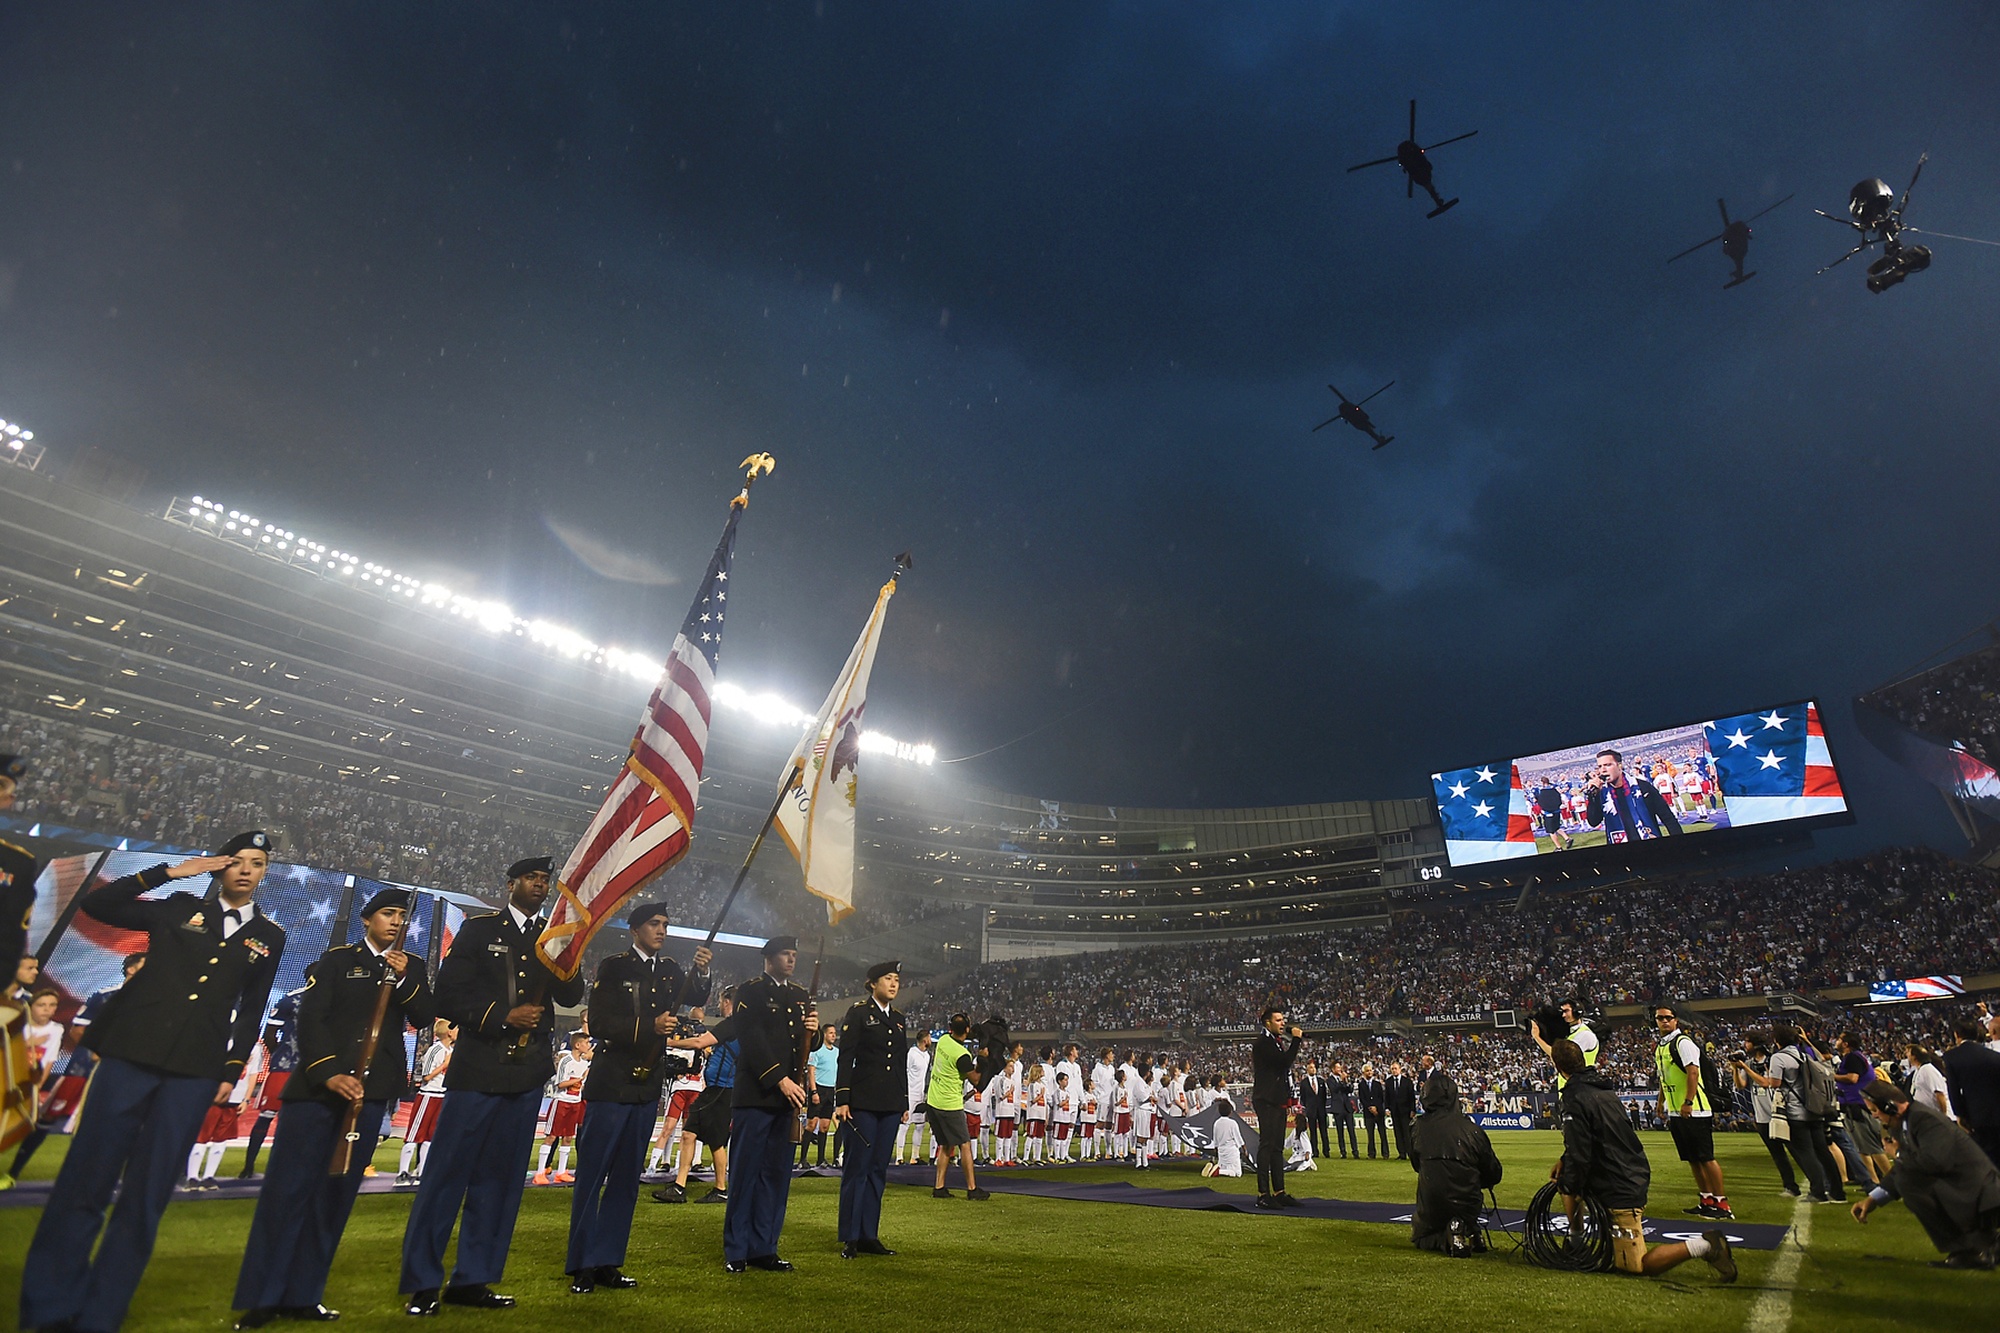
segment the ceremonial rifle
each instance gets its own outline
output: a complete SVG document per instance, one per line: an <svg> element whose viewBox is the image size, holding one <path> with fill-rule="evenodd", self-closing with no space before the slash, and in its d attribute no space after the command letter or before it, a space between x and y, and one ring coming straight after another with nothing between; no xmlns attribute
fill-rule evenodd
<svg viewBox="0 0 2000 1333"><path fill-rule="evenodd" d="M820 1035L817 1030L802 1027L798 1059L795 1070L795 1080L806 1093L808 1113L815 1085L810 1061L815 1041ZM824 934L819 939L818 949L808 994L808 1013L815 1007L824 953ZM792 1140L795 1144L801 1142L803 1137L803 1116L793 1116Z"/></svg>
<svg viewBox="0 0 2000 1333"><path fill-rule="evenodd" d="M364 1039L354 1076L365 1084L365 1078L377 1051L393 993L403 978L388 964L385 957L382 961L384 975L378 989L370 1024ZM345 1112L328 1168L329 1177L342 1177L348 1172L353 1144L358 1140L358 1120L365 1096L350 1102ZM388 951L401 951L414 914L414 895Z"/></svg>

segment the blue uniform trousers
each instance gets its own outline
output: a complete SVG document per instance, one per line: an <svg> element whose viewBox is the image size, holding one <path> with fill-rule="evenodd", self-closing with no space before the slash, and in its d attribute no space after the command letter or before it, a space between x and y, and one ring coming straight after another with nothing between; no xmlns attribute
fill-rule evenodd
<svg viewBox="0 0 2000 1333"><path fill-rule="evenodd" d="M358 1138L351 1146L347 1173L335 1179L328 1172L345 1110L316 1101L284 1102L254 1217L233 1302L233 1309L313 1307L322 1301L330 1268L360 1184L378 1138L385 1101L364 1101L356 1127Z"/></svg>
<svg viewBox="0 0 2000 1333"><path fill-rule="evenodd" d="M65 1322L89 1333L110 1333L120 1326L153 1249L160 1218L185 1170L187 1157L222 1080L166 1075L116 1058L101 1058L92 1078L82 1116L22 1264L20 1326L29 1329ZM106 1226L104 1216L115 1189L119 1195Z"/></svg>
<svg viewBox="0 0 2000 1333"><path fill-rule="evenodd" d="M853 1110L851 1122L841 1130L847 1137L839 1196L838 1239L843 1242L878 1239L886 1175L902 1113Z"/></svg>
<svg viewBox="0 0 2000 1333"><path fill-rule="evenodd" d="M657 1098L639 1104L587 1101L583 1120L576 1136L577 1171L572 1194L570 1230L565 1272L575 1273L588 1268L621 1266L625 1259L644 1161L658 1112Z"/></svg>
<svg viewBox="0 0 2000 1333"><path fill-rule="evenodd" d="M526 1180L527 1162L542 1098L540 1087L516 1094L490 1094L461 1090L448 1091L440 1112L431 1149L406 1226L400 1292L435 1290L444 1285L443 1261L455 1222L459 1224L458 1248L451 1283L456 1286L491 1284L501 1279Z"/></svg>
<svg viewBox="0 0 2000 1333"><path fill-rule="evenodd" d="M730 1187L723 1228L724 1260L734 1262L776 1254L784 1219L791 1180L792 1146L790 1128L795 1114L789 1106L781 1110L740 1106L733 1110L728 1160Z"/></svg>

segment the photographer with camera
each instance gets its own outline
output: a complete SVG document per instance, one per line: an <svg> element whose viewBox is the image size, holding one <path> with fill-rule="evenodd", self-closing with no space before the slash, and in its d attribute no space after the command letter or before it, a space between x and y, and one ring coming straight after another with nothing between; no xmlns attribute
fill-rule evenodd
<svg viewBox="0 0 2000 1333"><path fill-rule="evenodd" d="M1561 1005L1557 1016L1538 1011L1530 1020L1530 1037L1546 1056L1550 1054L1553 1042L1565 1037L1577 1045L1583 1053L1587 1068L1596 1066L1601 1050L1600 1042L1594 1031L1583 1018L1580 1004L1566 999ZM1556 1077L1558 1093L1566 1081L1558 1070Z"/></svg>
<svg viewBox="0 0 2000 1333"><path fill-rule="evenodd" d="M1666 800L1647 778L1626 776L1621 752L1607 747L1596 756L1596 768L1586 777L1586 821L1593 827L1604 827L1608 843L1614 844L1680 834L1683 828Z"/></svg>
<svg viewBox="0 0 2000 1333"><path fill-rule="evenodd" d="M1267 1005L1261 1016L1263 1029L1252 1048L1253 1082L1251 1100L1258 1124L1259 1142L1256 1153L1259 1184L1258 1207L1269 1209L1299 1206L1300 1201L1286 1191L1284 1183L1286 1125L1292 1090L1290 1070L1302 1044L1302 1029L1288 1025L1284 1009Z"/></svg>

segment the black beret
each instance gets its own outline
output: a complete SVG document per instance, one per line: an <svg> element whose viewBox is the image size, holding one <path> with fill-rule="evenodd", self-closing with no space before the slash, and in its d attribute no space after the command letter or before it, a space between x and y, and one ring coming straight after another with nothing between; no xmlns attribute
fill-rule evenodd
<svg viewBox="0 0 2000 1333"><path fill-rule="evenodd" d="M364 919L373 915L379 911L390 908L401 908L407 911L410 907L412 895L408 890L393 888L384 888L373 895L367 902L361 914Z"/></svg>
<svg viewBox="0 0 2000 1333"><path fill-rule="evenodd" d="M634 907L627 913L626 920L627 928L635 928L656 916L670 916L668 905L664 903L645 903Z"/></svg>
<svg viewBox="0 0 2000 1333"><path fill-rule="evenodd" d="M552 857L547 856L535 856L518 860L507 868L506 878L512 880L536 872L553 873Z"/></svg>
<svg viewBox="0 0 2000 1333"><path fill-rule="evenodd" d="M771 937L764 942L761 951L763 956L768 958L780 952L788 950L796 952L798 947L796 936L782 935Z"/></svg>
<svg viewBox="0 0 2000 1333"><path fill-rule="evenodd" d="M268 835L262 830L240 833L232 838L219 849L218 855L232 856L247 850L257 850L269 853L272 844Z"/></svg>
<svg viewBox="0 0 2000 1333"><path fill-rule="evenodd" d="M888 974L900 972L900 960L877 963L869 969L867 975L867 983L872 984Z"/></svg>
<svg viewBox="0 0 2000 1333"><path fill-rule="evenodd" d="M26 772L27 764L25 757L13 754L0 754L0 777L18 780Z"/></svg>

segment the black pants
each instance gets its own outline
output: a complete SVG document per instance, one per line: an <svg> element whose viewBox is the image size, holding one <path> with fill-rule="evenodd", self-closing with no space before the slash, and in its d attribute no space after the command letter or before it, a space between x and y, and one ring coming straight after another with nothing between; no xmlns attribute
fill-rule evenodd
<svg viewBox="0 0 2000 1333"><path fill-rule="evenodd" d="M1371 1159L1377 1156L1376 1147L1377 1137L1380 1136L1382 1156L1389 1156L1389 1140L1385 1122L1385 1112L1377 1109L1364 1109L1364 1115L1368 1145L1368 1155Z"/></svg>
<svg viewBox="0 0 2000 1333"><path fill-rule="evenodd" d="M1337 1112L1333 1115L1334 1138L1343 1157L1351 1154L1359 1158L1360 1150L1356 1136L1354 1115L1352 1110Z"/></svg>
<svg viewBox="0 0 2000 1333"><path fill-rule="evenodd" d="M1280 1101L1251 1103L1258 1122L1259 1145L1256 1151L1259 1194L1273 1196L1284 1193L1284 1175L1287 1104Z"/></svg>
<svg viewBox="0 0 2000 1333"><path fill-rule="evenodd" d="M1327 1157L1333 1154L1329 1143L1327 1118L1324 1111L1307 1116L1309 1142L1316 1157Z"/></svg>
<svg viewBox="0 0 2000 1333"><path fill-rule="evenodd" d="M1794 1120L1789 1122L1790 1138L1786 1144L1805 1178L1812 1193L1820 1196L1845 1198L1838 1167L1833 1160L1822 1123L1812 1120Z"/></svg>
<svg viewBox="0 0 2000 1333"><path fill-rule="evenodd" d="M1798 1186L1792 1167L1782 1143L1770 1137L1768 1123L1759 1123L1756 1131L1773 1159L1781 1178L1784 1189L1788 1192L1796 1192Z"/></svg>
<svg viewBox="0 0 2000 1333"><path fill-rule="evenodd" d="M1397 1159L1406 1159L1408 1155L1409 1136L1411 1125L1410 1117L1398 1116L1392 1119Z"/></svg>

